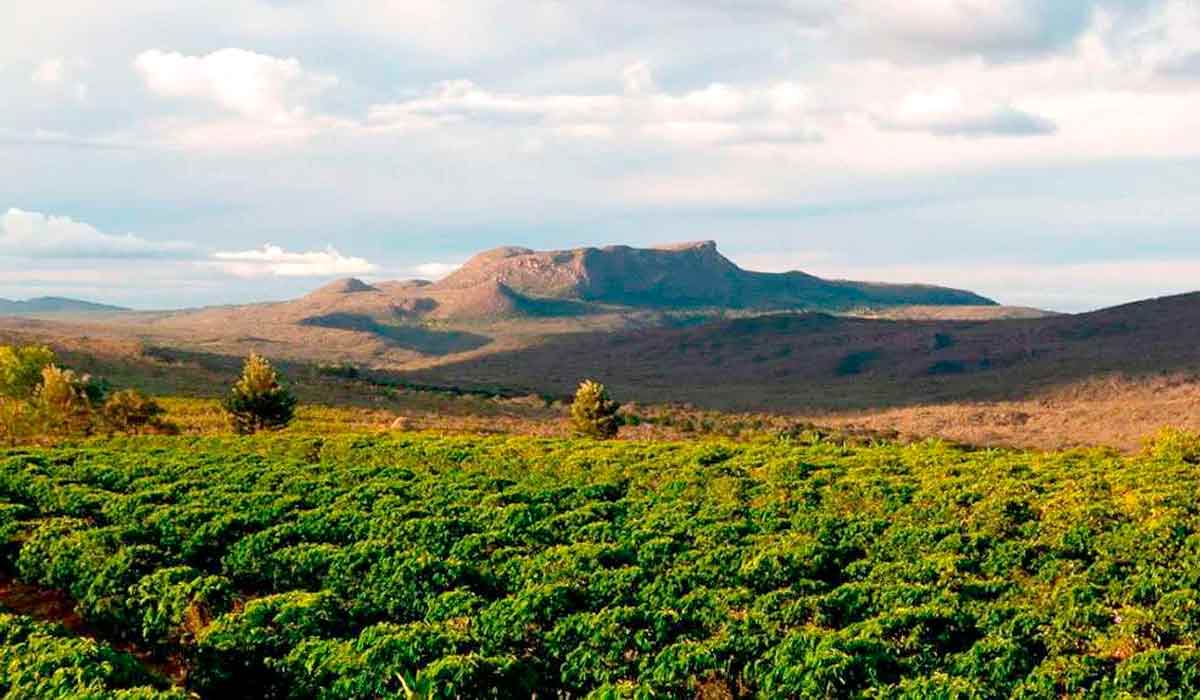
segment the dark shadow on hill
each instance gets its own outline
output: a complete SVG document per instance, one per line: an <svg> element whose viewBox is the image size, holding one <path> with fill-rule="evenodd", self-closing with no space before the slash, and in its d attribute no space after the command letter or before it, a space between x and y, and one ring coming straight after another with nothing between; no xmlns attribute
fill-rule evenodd
<svg viewBox="0 0 1200 700"><path fill-rule="evenodd" d="M367 315L348 313L333 313L301 320L301 325L311 326L367 333L386 339L389 344L428 355L440 356L475 350L490 344L492 339L482 335L460 331L443 331L416 325L400 325L384 324Z"/></svg>
<svg viewBox="0 0 1200 700"><path fill-rule="evenodd" d="M571 317L582 316L597 313L603 310L602 307L586 302L574 300L545 298L520 295L516 306L522 314L532 317Z"/></svg>
<svg viewBox="0 0 1200 700"><path fill-rule="evenodd" d="M501 380L514 390L567 396L583 377L605 381L622 399L647 402L685 402L708 408L751 411L848 411L975 401L1020 400L1043 396L1052 389L1115 374L1130 380L1200 373L1196 348L1200 346L1200 293L1147 301L1086 314L1035 319L983 321L898 321L837 317L820 314L783 314L613 334L597 333L553 338L535 347L477 357L424 370L399 373L410 381L488 387Z"/></svg>

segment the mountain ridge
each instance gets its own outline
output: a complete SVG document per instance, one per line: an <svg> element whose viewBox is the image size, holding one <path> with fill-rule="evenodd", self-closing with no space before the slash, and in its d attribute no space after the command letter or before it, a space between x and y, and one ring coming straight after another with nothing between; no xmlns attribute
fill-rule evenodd
<svg viewBox="0 0 1200 700"><path fill-rule="evenodd" d="M496 248L474 256L458 270L427 288L432 291L465 289L493 280L524 296L659 309L724 308L734 310L775 310L799 308L834 311L873 306L920 305L996 305L995 301L969 291L924 284L891 284L825 279L799 271L779 273L757 272L743 269L720 253L715 241L709 240L644 248L621 245L540 251L517 247Z"/></svg>
<svg viewBox="0 0 1200 700"><path fill-rule="evenodd" d="M715 319L781 312L847 313L872 308L894 308L916 304L968 310L1000 318L1007 308L971 292L927 285L893 285L823 279L803 272L763 273L744 270L722 255L712 240L647 248L620 246L543 251L512 246L483 251L442 281L365 281L351 277L331 281L303 296L285 301L170 311L117 314L105 319L106 326L166 344L241 354L251 348L297 358L327 358L388 367L417 367L537 345L549 337L575 333L630 331L696 324Z"/></svg>
<svg viewBox="0 0 1200 700"><path fill-rule="evenodd" d="M52 313L81 313L120 312L129 311L129 308L70 298L53 296L44 296L21 300L12 300L0 298L0 313L7 314Z"/></svg>

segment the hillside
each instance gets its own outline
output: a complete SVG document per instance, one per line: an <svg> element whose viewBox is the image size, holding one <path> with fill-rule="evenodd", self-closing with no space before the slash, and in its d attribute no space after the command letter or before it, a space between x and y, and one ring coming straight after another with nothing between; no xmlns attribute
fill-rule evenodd
<svg viewBox="0 0 1200 700"><path fill-rule="evenodd" d="M516 352L501 352L405 374L414 381L470 386L503 383L514 390L567 395L582 376L604 381L621 399L643 402L685 402L716 410L785 412L829 425L899 432L910 436L939 435L976 443L1050 446L1100 443L1134 448L1144 436L1166 423L1200 428L1200 293L1140 302L1086 314L1005 320L885 320L813 314L777 314L721 321L689 327L563 336Z"/></svg>
<svg viewBox="0 0 1200 700"><path fill-rule="evenodd" d="M222 374L212 387L225 383L250 348L280 360L353 364L384 381L415 385L566 397L584 376L604 380L622 401L646 404L693 403L700 409L770 414L834 427L917 437L935 435L971 443L1053 448L1081 444L1102 444L1134 450L1144 437L1167 423L1200 431L1200 293L1155 299L1086 314L992 320L964 320L957 318L882 319L812 313L765 314L723 317L616 314L500 321L473 324L377 322L369 315L336 311L348 296L369 307L377 293L344 284L312 294L303 302L312 316L297 315L294 302L175 315L129 314L105 317L103 323L78 319L67 322L15 317L0 320L0 338L11 332L14 343L44 339L79 356L112 347L110 367L82 365L106 377L119 365L121 375L134 379L140 371L152 372L157 384L175 377L174 364L143 366L140 356L181 357Z"/></svg>
<svg viewBox="0 0 1200 700"><path fill-rule="evenodd" d="M818 313L761 315L686 327L560 337L515 353L498 353L417 373L422 378L485 382L503 376L516 386L549 393L567 393L580 375L595 376L638 399L695 401L723 408L856 408L924 403L930 400L1003 399L1027 396L1037 388L1113 372L1136 375L1195 371L1200 343L1200 292L1136 303L1085 314L1002 320L893 320L835 316Z"/></svg>
<svg viewBox="0 0 1200 700"><path fill-rule="evenodd" d="M382 281L371 284L352 278L337 280L299 298L283 302L214 307L170 312L140 312L105 318L103 324L87 328L87 319L79 319L81 332L115 332L151 343L213 353L240 354L253 350L296 360L340 362L347 361L383 368L420 368L537 346L548 338L578 333L631 331L693 324L728 316L745 316L780 310L873 311L915 305L927 310L950 305L970 313L1000 313L1003 307L973 293L925 285L892 285L825 280L800 272L776 274L745 271L720 254L712 241L645 249L620 246L541 252L520 248L503 248L481 253L442 281Z"/></svg>
<svg viewBox="0 0 1200 700"><path fill-rule="evenodd" d="M15 300L0 299L0 314L22 314L69 313L100 313L128 311L126 308L61 297L39 297L26 300Z"/></svg>

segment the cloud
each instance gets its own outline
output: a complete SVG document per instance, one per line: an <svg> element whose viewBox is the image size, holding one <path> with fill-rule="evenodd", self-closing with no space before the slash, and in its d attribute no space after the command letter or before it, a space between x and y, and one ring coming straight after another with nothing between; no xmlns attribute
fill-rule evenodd
<svg viewBox="0 0 1200 700"><path fill-rule="evenodd" d="M892 114L876 118L883 128L900 131L920 131L942 136L983 137L988 136L1034 136L1054 133L1057 129L1054 122L1044 117L1020 110L1005 104L990 104L979 107L970 106L956 90L942 89L926 93L915 93L908 96Z"/></svg>
<svg viewBox="0 0 1200 700"><path fill-rule="evenodd" d="M412 268L413 272L424 278L432 278L436 279L444 277L459 269L462 265L458 263L429 262L417 265Z"/></svg>
<svg viewBox="0 0 1200 700"><path fill-rule="evenodd" d="M64 61L60 58L55 58L40 62L31 75L31 81L37 84L52 85L61 82L65 76L65 70Z"/></svg>
<svg viewBox="0 0 1200 700"><path fill-rule="evenodd" d="M1086 32L1098 13L1132 13L1160 3L1156 0L913 0L899 4L889 0L849 0L834 21L838 31L853 43L858 52L869 55L882 55L895 59L940 60L957 56L977 55L992 61L1017 61L1052 52L1068 46Z"/></svg>
<svg viewBox="0 0 1200 700"><path fill-rule="evenodd" d="M290 252L278 246L268 244L258 249L230 252L216 252L211 257L216 266L230 274L247 278L268 276L295 277L346 276L368 274L377 270L378 266L362 258L345 256L330 245L324 251Z"/></svg>
<svg viewBox="0 0 1200 700"><path fill-rule="evenodd" d="M247 119L273 124L290 124L307 116L305 101L338 82L336 77L307 72L296 58L284 59L236 48L226 48L201 56L192 56L153 49L138 54L133 64L149 90L165 97L205 100Z"/></svg>
<svg viewBox="0 0 1200 700"><path fill-rule="evenodd" d="M82 103L86 101L89 93L89 88L87 84L76 80L72 80L72 76L86 66L86 61L76 60L69 63L63 59L58 57L45 60L38 64L30 75L30 82L44 93L72 96L78 102Z"/></svg>
<svg viewBox="0 0 1200 700"><path fill-rule="evenodd" d="M467 80L444 81L425 94L401 101L374 105L369 110L367 123L378 129L415 129L469 125L498 127L519 125L545 127L551 135L562 137L643 139L698 144L728 144L762 142L813 142L820 138L808 123L806 109L808 93L799 83L784 81L764 86L742 87L718 83L676 95L659 89L647 64L636 61L622 72L622 92L587 94L528 94L490 91Z"/></svg>
<svg viewBox="0 0 1200 700"><path fill-rule="evenodd" d="M1168 0L1160 14L1152 18L1148 27L1142 28L1141 36L1133 38L1135 42L1140 38L1144 44L1145 60L1161 75L1176 78L1200 78L1200 6L1190 0Z"/></svg>
<svg viewBox="0 0 1200 700"><path fill-rule="evenodd" d="M30 259L47 258L70 259L106 258L117 259L191 258L197 255L196 247L186 243L150 241L132 234L114 235L103 233L90 225L64 216L56 216L10 208L0 219L0 255Z"/></svg>

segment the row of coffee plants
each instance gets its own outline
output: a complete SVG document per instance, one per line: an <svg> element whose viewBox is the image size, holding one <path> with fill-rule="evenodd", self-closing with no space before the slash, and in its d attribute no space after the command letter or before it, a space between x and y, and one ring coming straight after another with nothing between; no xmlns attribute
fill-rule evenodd
<svg viewBox="0 0 1200 700"><path fill-rule="evenodd" d="M180 689L166 689L164 683L150 676L135 658L88 639L72 635L57 625L41 623L25 617L0 612L0 696L7 698L85 698L121 700L183 700L189 696Z"/></svg>
<svg viewBox="0 0 1200 700"><path fill-rule="evenodd" d="M945 698L1196 697L1200 690L1200 471L1194 437L1172 434L1139 458L1094 451L1051 453L966 450L940 444L850 446L822 441L644 443L427 436L311 438L275 434L241 438L116 438L83 448L13 452L0 459L0 530L6 538L5 563L24 582L62 591L76 601L81 615L105 636L188 659L190 689L204 697L322 698L431 697Z"/></svg>

